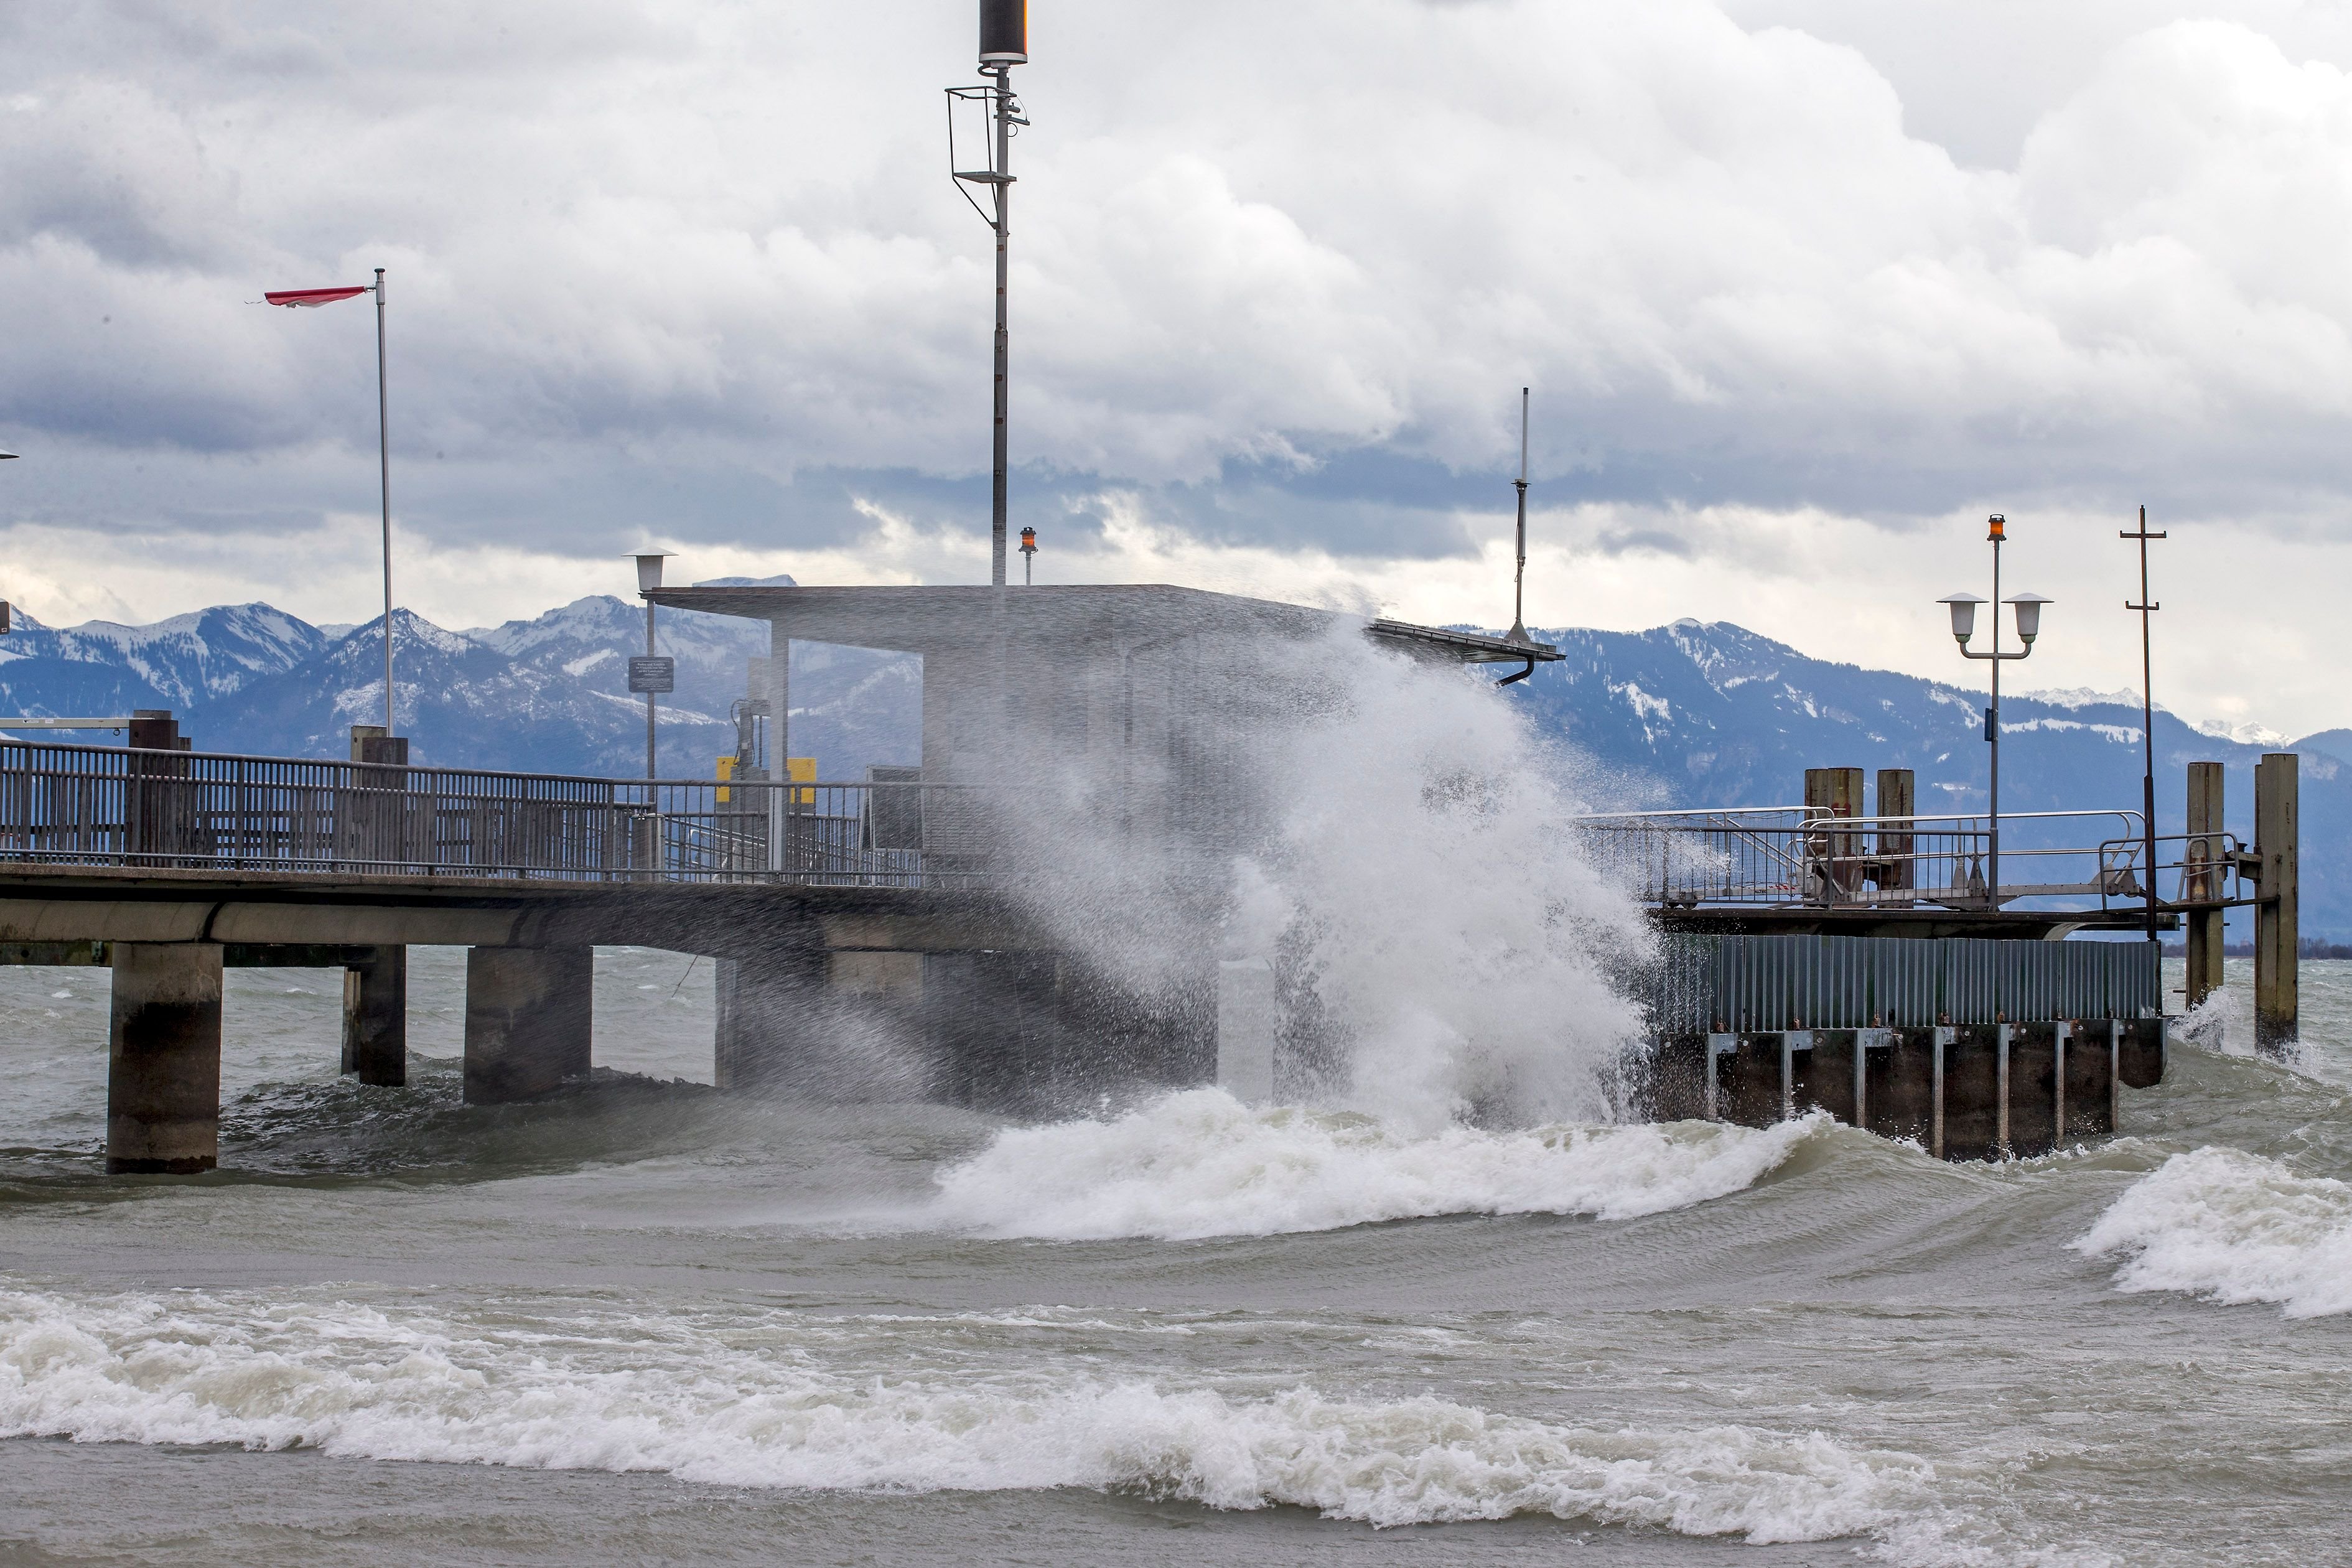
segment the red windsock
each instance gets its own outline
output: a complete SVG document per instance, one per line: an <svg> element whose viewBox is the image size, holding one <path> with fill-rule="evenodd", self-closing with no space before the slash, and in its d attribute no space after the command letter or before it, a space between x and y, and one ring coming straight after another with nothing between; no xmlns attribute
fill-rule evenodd
<svg viewBox="0 0 2352 1568"><path fill-rule="evenodd" d="M265 292L264 298L267 304L289 308L316 308L358 296L371 291L367 286L360 286Z"/></svg>

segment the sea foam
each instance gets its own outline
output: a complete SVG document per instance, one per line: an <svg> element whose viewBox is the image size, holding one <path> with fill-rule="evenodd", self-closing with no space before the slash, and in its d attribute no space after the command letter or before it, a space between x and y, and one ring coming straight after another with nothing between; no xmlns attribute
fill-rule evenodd
<svg viewBox="0 0 2352 1568"><path fill-rule="evenodd" d="M1551 1214L1617 1220L1686 1206L1747 1188L1831 1124L1820 1114L1759 1130L1706 1123L1559 1126L1498 1132L1455 1125L1431 1131L1402 1130L1369 1115L1286 1108L1254 1111L1221 1090L1207 1089L1173 1093L1115 1119L1006 1129L975 1158L942 1173L935 1220L990 1235L1071 1240L1129 1237L1177 1239L1318 1231L1376 1222L1449 1215Z"/></svg>
<svg viewBox="0 0 2352 1568"><path fill-rule="evenodd" d="M2090 1257L2125 1257L2116 1275L2116 1288L2128 1291L2179 1291L2229 1304L2278 1302L2289 1317L2313 1317L2352 1312L2352 1186L2336 1179L2299 1176L2276 1161L2230 1148L2210 1146L2175 1157L2129 1188L2074 1246Z"/></svg>
<svg viewBox="0 0 2352 1568"><path fill-rule="evenodd" d="M1106 1379L1065 1371L950 1367L887 1374L847 1364L780 1319L761 1333L716 1332L673 1315L606 1312L572 1321L518 1315L513 1301L478 1321L398 1308L185 1292L77 1300L45 1292L0 1292L0 1436L317 1449L338 1456L551 1468L660 1471L696 1482L750 1487L914 1492L1076 1488L1134 1492L1237 1510L1287 1504L1382 1526L1538 1514L1773 1542L1827 1539L1880 1530L1926 1496L1934 1472L1914 1455L1856 1449L1817 1432L1772 1432L1734 1424L1652 1430L1541 1421L1438 1398L1349 1399L1302 1387L1238 1393L1170 1375Z"/></svg>

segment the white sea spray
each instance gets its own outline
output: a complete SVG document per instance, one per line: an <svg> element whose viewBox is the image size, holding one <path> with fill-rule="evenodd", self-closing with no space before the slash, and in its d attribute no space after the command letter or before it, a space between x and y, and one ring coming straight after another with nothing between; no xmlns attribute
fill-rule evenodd
<svg viewBox="0 0 2352 1568"><path fill-rule="evenodd" d="M2090 1257L2121 1257L2115 1284L2125 1291L2177 1291L2226 1304L2276 1302L2291 1319L2352 1312L2352 1184L2333 1178L2299 1175L2277 1160L2230 1148L2209 1146L2173 1157L2125 1192L2073 1246Z"/></svg>

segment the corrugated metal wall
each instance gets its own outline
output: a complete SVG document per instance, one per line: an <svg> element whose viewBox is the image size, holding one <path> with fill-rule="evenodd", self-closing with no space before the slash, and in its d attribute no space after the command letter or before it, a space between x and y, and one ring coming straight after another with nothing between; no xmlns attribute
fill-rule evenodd
<svg viewBox="0 0 2352 1568"><path fill-rule="evenodd" d="M1737 1030L1822 1027L1905 1026L2153 1016L2160 1010L2161 984L2157 945L2142 942L2086 942L1817 936L1674 936L1665 938L1663 966L1652 1001L1657 1026L1666 1032L1705 1031L1721 1024Z"/></svg>

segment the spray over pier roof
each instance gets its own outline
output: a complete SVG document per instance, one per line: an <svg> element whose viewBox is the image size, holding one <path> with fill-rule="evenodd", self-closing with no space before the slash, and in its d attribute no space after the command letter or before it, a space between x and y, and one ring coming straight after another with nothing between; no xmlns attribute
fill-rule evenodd
<svg viewBox="0 0 2352 1568"><path fill-rule="evenodd" d="M1090 646L1133 647L1204 633L1259 635L1286 639L1311 638L1339 626L1361 623L1367 637L1420 658L1466 662L1554 661L1561 657L1553 647L1382 619L1368 623L1339 612L1165 584L1068 585L1010 588L973 585L679 587L654 590L644 596L661 606L769 621L787 637L883 650L945 654L999 640L1063 645L1074 653Z"/></svg>

